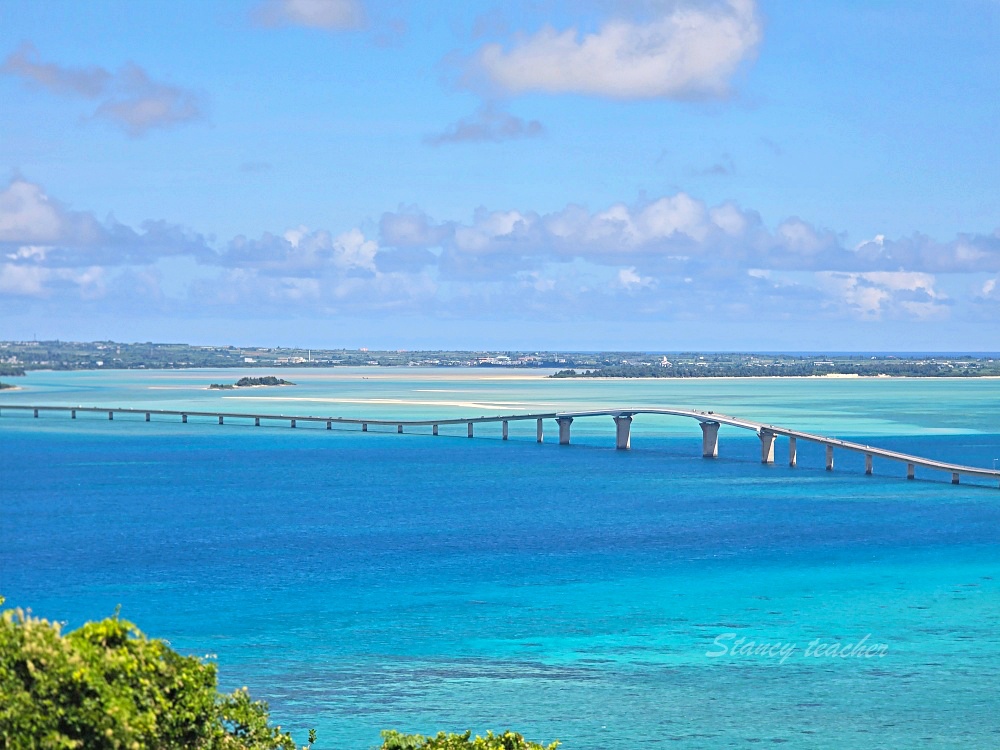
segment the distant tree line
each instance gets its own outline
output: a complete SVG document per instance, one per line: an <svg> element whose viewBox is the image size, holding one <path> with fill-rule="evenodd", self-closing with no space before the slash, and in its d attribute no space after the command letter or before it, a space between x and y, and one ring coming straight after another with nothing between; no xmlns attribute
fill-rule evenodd
<svg viewBox="0 0 1000 750"><path fill-rule="evenodd" d="M240 387L267 386L272 386L295 385L293 382L272 376L265 376L261 377L242 377L234 384L212 383L208 389L232 389Z"/></svg>
<svg viewBox="0 0 1000 750"><path fill-rule="evenodd" d="M703 364L678 364L670 366L647 364L612 365L583 370L563 369L549 376L553 378L675 378L720 377L794 377L836 375L913 377L972 377L992 375L1000 375L1000 363L977 362L969 364L962 363L958 365L932 362L918 362L910 360L879 360L874 362L819 364L812 362L787 362L760 364L753 364L729 362L715 362Z"/></svg>

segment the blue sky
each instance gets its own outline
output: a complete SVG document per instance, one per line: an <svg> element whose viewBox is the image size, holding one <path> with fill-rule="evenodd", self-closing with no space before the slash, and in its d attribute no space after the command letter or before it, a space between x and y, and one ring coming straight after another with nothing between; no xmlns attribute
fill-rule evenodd
<svg viewBox="0 0 1000 750"><path fill-rule="evenodd" d="M996 0L799 2L760 0L436 0L235 0L212 2L6 0L0 7L0 277L0 338L114 339L377 348L912 350L1000 351L1000 4Z"/></svg>

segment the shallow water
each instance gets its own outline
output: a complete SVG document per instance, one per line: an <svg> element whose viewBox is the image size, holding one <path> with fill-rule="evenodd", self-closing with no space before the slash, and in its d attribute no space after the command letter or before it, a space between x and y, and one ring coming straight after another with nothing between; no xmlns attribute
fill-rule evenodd
<svg viewBox="0 0 1000 750"><path fill-rule="evenodd" d="M375 745L383 727L421 732L515 728L538 740L562 739L566 748L736 747L763 742L805 747L985 747L1000 744L1000 531L1000 490L989 484L952 486L938 473L907 483L903 466L876 461L876 475L864 477L862 457L837 454L837 471L824 472L821 449L800 445L798 468L782 465L762 466L754 435L722 427L719 460L703 460L698 425L687 420L636 416L631 452L614 451L611 419L576 420L571 447L534 443L534 423L511 424L511 441L501 442L497 425L477 427L477 440L467 440L460 425L442 436L216 424L159 419L11 415L0 415L0 589L9 603L73 625L115 610L185 652L216 655L224 687L246 686L271 703L274 719L298 733L317 726L320 747L363 748ZM838 380L555 381L489 372L366 369L274 372L300 384L291 388L206 391L207 383L235 380L233 371L32 373L0 401L407 418L624 405L692 406L989 468L1000 453L1000 380Z"/></svg>

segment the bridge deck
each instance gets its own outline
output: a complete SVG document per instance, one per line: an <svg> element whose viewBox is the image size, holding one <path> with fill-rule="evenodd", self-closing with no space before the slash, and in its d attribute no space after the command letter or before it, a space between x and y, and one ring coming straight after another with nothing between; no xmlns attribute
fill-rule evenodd
<svg viewBox="0 0 1000 750"><path fill-rule="evenodd" d="M1000 481L1000 470L951 463L815 434L712 412L684 409L646 407L481 416L473 417L412 420L400 419L355 418L351 417L234 412L78 406L9 404L0 404L0 414L5 410L131 414L282 421L310 422L405 427L420 427L535 420L633 416L641 414L684 417L701 422L713 422L752 431L758 434L768 432L777 435L939 471Z"/></svg>

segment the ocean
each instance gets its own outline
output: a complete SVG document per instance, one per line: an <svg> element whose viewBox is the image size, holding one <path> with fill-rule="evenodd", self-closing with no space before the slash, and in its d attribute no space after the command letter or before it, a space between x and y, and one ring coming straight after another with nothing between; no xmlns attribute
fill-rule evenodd
<svg viewBox="0 0 1000 750"><path fill-rule="evenodd" d="M395 434L395 430L241 425L171 418L51 414L0 412L0 590L7 604L74 626L115 612L179 650L216 660L223 689L241 687L270 703L272 718L304 742L308 727L318 730L317 749L377 747L382 728L424 733L512 728L537 741L561 740L567 750L646 747L719 748L777 744L813 748L998 747L1000 731L1000 488L984 479L952 487L947 475L922 470L909 482L903 465L875 460L875 475L865 477L862 456L838 453L834 472L825 471L821 448L800 443L797 468L787 467L785 441L778 439L775 465L762 465L756 436L723 426L718 459L701 458L701 432L692 420L638 415L632 424L632 451L615 451L611 418L577 419L571 446L558 446L552 421L540 446L533 422L511 423L510 440L500 441L500 425L478 425L471 441L462 426ZM704 409L990 469L1000 456L1000 379L857 379L551 380L521 371L364 368L328 370L33 372L0 394L0 402L412 419L643 405ZM276 374L297 386L209 392L208 383L233 381L242 374Z"/></svg>

